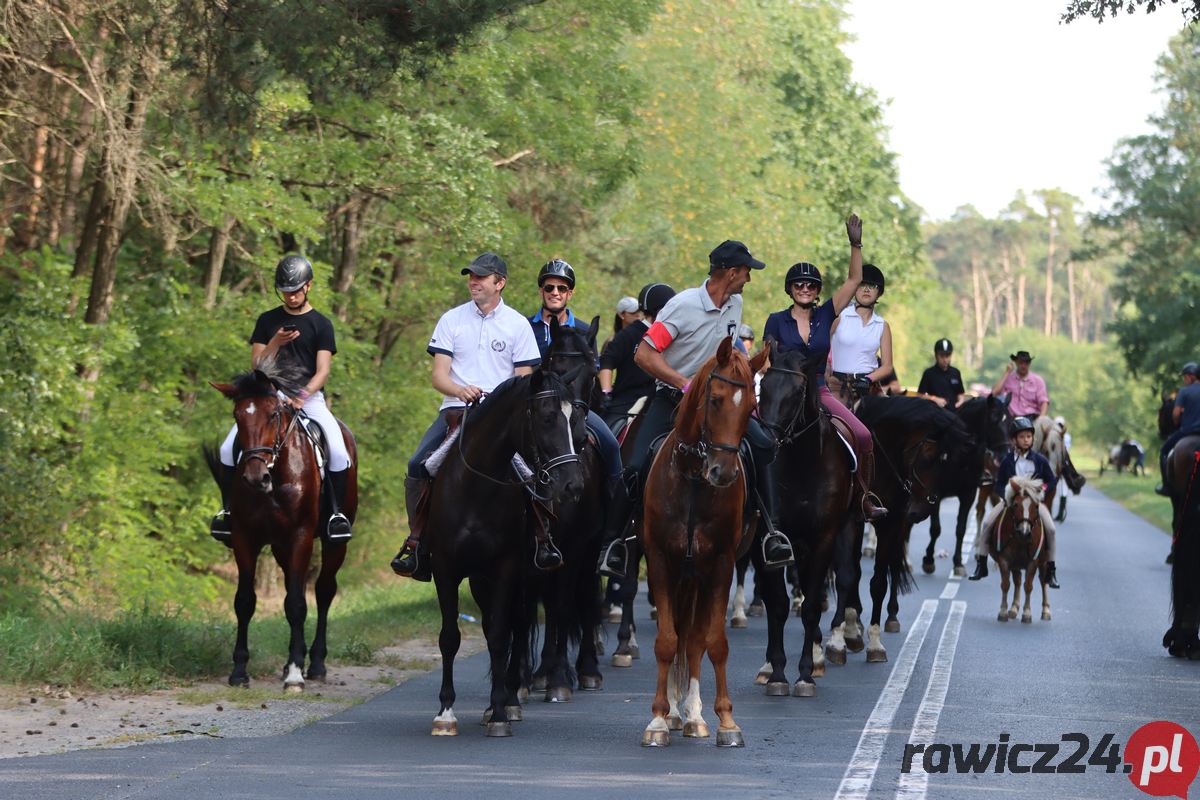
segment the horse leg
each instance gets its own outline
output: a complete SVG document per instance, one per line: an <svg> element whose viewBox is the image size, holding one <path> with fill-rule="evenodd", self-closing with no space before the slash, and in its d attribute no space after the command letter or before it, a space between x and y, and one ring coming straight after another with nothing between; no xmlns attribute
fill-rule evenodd
<svg viewBox="0 0 1200 800"><path fill-rule="evenodd" d="M788 696L790 689L786 676L786 656L783 637L784 630L790 611L787 582L782 570L765 571L761 569L761 551L752 551L756 574L756 582L761 586L767 623L766 661L757 674L754 683L758 685L764 685L766 696Z"/></svg>
<svg viewBox="0 0 1200 800"><path fill-rule="evenodd" d="M966 577L966 572L963 560L963 545L967 524L971 509L970 497L960 497L956 525L955 535L956 541L953 559L953 576Z"/></svg>
<svg viewBox="0 0 1200 800"><path fill-rule="evenodd" d="M344 561L347 548L344 542L330 545L323 542L321 568L315 584L315 594L317 605L317 623L313 641L309 651L309 665L306 677L311 680L325 681L326 676L325 659L327 655L326 638L328 611L338 589L336 577L337 573Z"/></svg>
<svg viewBox="0 0 1200 800"><path fill-rule="evenodd" d="M302 692L304 688L304 676L303 671L306 652L304 637L304 627L307 614L307 603L305 593L306 572L311 559L313 536L311 531L301 533L300 543L293 547L288 559L281 548L272 548L277 561L284 570L286 591L284 602L285 613L290 629L289 656L284 673L284 690L291 692Z"/></svg>
<svg viewBox="0 0 1200 800"><path fill-rule="evenodd" d="M1016 619L1019 611L1020 597L1022 582L1022 571L1016 567L1011 570L1013 581L1013 596L1012 603L1008 611L1008 615L1010 619Z"/></svg>
<svg viewBox="0 0 1200 800"><path fill-rule="evenodd" d="M248 627L256 608L255 576L258 556L261 548L239 539L235 541L235 557L238 569L238 583L234 601L235 612L237 620L237 631L233 659L234 668L228 679L229 686L247 686L249 682L247 667L249 657L248 644Z"/></svg>
<svg viewBox="0 0 1200 800"><path fill-rule="evenodd" d="M654 649L657 666L656 690L652 704L652 719L643 732L641 742L643 746L668 746L670 742L670 729L667 716L671 709L667 694L668 675L671 671L678 652L678 641L674 620L674 612L667 592L662 587L671 585L666 575L659 575L659 580L652 585L653 599L658 610L658 629ZM664 555L647 553L648 575L656 575L664 569L658 565L664 560Z"/></svg>
<svg viewBox="0 0 1200 800"><path fill-rule="evenodd" d="M745 578L749 563L748 552L746 556L736 562L736 585L730 622L730 627L738 629L746 628L748 624L745 595Z"/></svg>
<svg viewBox="0 0 1200 800"><path fill-rule="evenodd" d="M683 736L690 738L708 738L709 728L702 715L703 707L700 692L700 677L702 662L708 643L709 629L714 625L720 629L724 639L724 616L726 601L729 595L730 581L725 580L722 593L719 585L706 606L700 590L694 590L694 611L689 630L686 634L685 652L676 657L686 656L687 692L683 705ZM719 563L717 567L718 575L723 570ZM729 564L729 573L732 577L732 564Z"/></svg>
<svg viewBox="0 0 1200 800"><path fill-rule="evenodd" d="M791 690L794 697L815 697L815 668L818 652L822 657L821 669L823 673L823 651L818 650L823 637L820 628L821 608L826 572L831 559L831 549L835 543L836 532L818 530L818 539L804 568L804 598L800 614L804 630L804 642L798 665L799 675Z"/></svg>
<svg viewBox="0 0 1200 800"><path fill-rule="evenodd" d="M941 500L939 498L932 511L929 524L930 540L924 556L922 560L922 569L925 574L933 574L936 570L934 553L936 542L939 537L941 532L940 517L940 508Z"/></svg>
<svg viewBox="0 0 1200 800"><path fill-rule="evenodd" d="M545 604L547 619L547 640L552 646L551 662L546 672L547 684L545 698L545 702L569 702L572 698L572 683L569 667L568 643L569 639L568 630L570 624L567 618L570 614L568 581L559 575L551 576L550 603Z"/></svg>
<svg viewBox="0 0 1200 800"><path fill-rule="evenodd" d="M1042 606L1041 619L1047 621L1051 621L1051 614L1048 599L1047 582L1045 578L1045 573L1046 567L1044 562L1039 569L1039 581L1041 585L1042 593Z"/></svg>
<svg viewBox="0 0 1200 800"><path fill-rule="evenodd" d="M1026 570L1024 584L1024 591L1025 595L1021 621L1027 624L1032 623L1031 600L1034 579L1039 570L1037 564L1031 564Z"/></svg>
<svg viewBox="0 0 1200 800"><path fill-rule="evenodd" d="M888 563L891 556L890 549L894 544L895 535L892 529L893 523L885 518L876 527L880 545L875 562L875 567L870 583L870 589L872 601L872 612L870 624L867 633L867 646L866 650L868 663L881 663L887 661L887 654L881 640L880 631L880 622L885 596L888 586Z"/></svg>
<svg viewBox="0 0 1200 800"><path fill-rule="evenodd" d="M629 554L627 562L627 571L620 588L621 612L621 620L618 630L618 644L614 651L611 661L612 666L620 668L632 667L633 660L641 655L635 637L635 626L633 618L633 608L638 586L638 574L641 558L641 549L636 539L627 543Z"/></svg>
<svg viewBox="0 0 1200 800"><path fill-rule="evenodd" d="M490 596L490 607L484 614L490 622L485 633L487 640L490 661L491 687L489 699L487 733L488 737L505 737L513 735L506 707L508 696L506 681L508 662L512 649L513 626L512 615L517 604L517 577L519 569L514 556L509 556L496 565L495 578L489 582ZM514 552L520 552L520 548L514 548Z"/></svg>
<svg viewBox="0 0 1200 800"><path fill-rule="evenodd" d="M1009 568L1006 560L999 559L995 559L1000 571L1001 602L997 620L1001 622L1008 622L1008 608L1007 599L1009 587L1010 575Z"/></svg>
<svg viewBox="0 0 1200 800"><path fill-rule="evenodd" d="M461 633L458 625L459 605L459 580L443 580L441 576L435 574L435 585L442 617L442 622L439 637L439 647L442 659L442 682L439 695L440 709L433 722L431 736L454 736L458 734L457 722L453 710L456 694L453 681L453 671L454 661L461 643Z"/></svg>
<svg viewBox="0 0 1200 800"><path fill-rule="evenodd" d="M598 658L601 654L595 633L600 625L600 605L597 599L595 575L575 582L575 595L574 602L580 621L582 637L575 666L580 689L587 691L600 690L603 686L603 678L600 671Z"/></svg>
<svg viewBox="0 0 1200 800"><path fill-rule="evenodd" d="M718 728L716 740L717 747L744 747L744 739L740 728L735 721L732 712L732 703L729 696L727 677L728 641L723 625L718 622L717 613L710 612L705 646L715 674L715 691L714 712L718 718ZM714 610L721 607L716 599L722 596L718 590L714 599ZM728 582L725 582L725 594L728 594Z"/></svg>

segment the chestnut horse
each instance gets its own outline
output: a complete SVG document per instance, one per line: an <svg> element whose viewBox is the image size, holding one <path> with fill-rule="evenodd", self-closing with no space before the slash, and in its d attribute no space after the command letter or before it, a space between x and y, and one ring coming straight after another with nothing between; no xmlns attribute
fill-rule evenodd
<svg viewBox="0 0 1200 800"><path fill-rule="evenodd" d="M738 452L756 404L753 375L764 365L768 353L764 349L751 361L734 348L727 337L694 377L677 411L675 423L653 462L646 483L642 532L649 582L657 610L658 630L655 647L658 669L652 719L641 738L644 746L670 745L669 712L674 712L685 678L688 684L682 723L684 736L706 738L709 730L702 716L699 682L702 656L707 652L716 674L715 712L719 718L717 746L744 746L743 736L733 717L726 677L728 650L724 621L735 562L741 550L750 544L746 521L747 478ZM673 695L668 702L668 677Z"/></svg>
<svg viewBox="0 0 1200 800"><path fill-rule="evenodd" d="M1047 591L1046 570L1049 559L1045 544L1045 537L1038 508L1044 499L1040 481L1036 479L1012 478L1018 487L995 526L996 538L992 551L1001 575L1001 604L997 618L1001 623L1016 618L1020 603L1023 570L1025 595L1022 616L1022 623L1032 623L1032 616L1030 607L1034 576L1038 577L1042 590L1042 619L1049 621L1051 617ZM1011 577L1013 584L1013 598L1011 608L1006 601Z"/></svg>
<svg viewBox="0 0 1200 800"><path fill-rule="evenodd" d="M300 414L280 395L295 396L302 385L282 362L267 361L256 370L239 376L230 384L211 384L234 403L234 416L238 427L237 442L241 455L231 496L232 544L238 570L238 583L234 603L238 626L233 658L234 668L227 682L232 686L248 686L248 626L256 607L255 574L258 556L263 547L268 546L284 574L286 590L284 609L291 631L288 660L284 670L284 689L302 692L304 684L306 598L305 587L316 531L324 529L322 520L329 512L321 507L320 478L314 445L300 422ZM336 574L345 559L346 545L322 540L321 566L315 585L318 619L309 659L308 679L325 680L326 632L328 610L337 590ZM352 523L357 511L357 449L352 433L339 421L350 458L346 497L341 510ZM206 450L206 458L219 484L220 467L215 451Z"/></svg>

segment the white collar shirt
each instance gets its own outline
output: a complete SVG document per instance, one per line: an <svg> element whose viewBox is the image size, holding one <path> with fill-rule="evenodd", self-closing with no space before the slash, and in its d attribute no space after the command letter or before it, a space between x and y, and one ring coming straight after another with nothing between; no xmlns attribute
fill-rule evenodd
<svg viewBox="0 0 1200 800"><path fill-rule="evenodd" d="M539 365L540 355L529 321L519 312L505 304L501 298L498 306L485 316L471 300L449 310L439 319L427 348L430 355L443 354L451 357L450 377L456 384L477 386L485 392L491 392L502 382L514 376L516 367ZM453 397L444 397L441 409L464 406L463 402Z"/></svg>

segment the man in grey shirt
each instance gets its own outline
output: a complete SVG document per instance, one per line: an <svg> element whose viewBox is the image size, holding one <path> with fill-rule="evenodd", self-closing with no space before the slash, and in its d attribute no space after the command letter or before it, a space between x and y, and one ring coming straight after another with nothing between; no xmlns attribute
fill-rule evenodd
<svg viewBox="0 0 1200 800"><path fill-rule="evenodd" d="M608 543L601 560L601 572L617 575L625 574L626 548L621 536L641 499L641 492L649 465L649 449L654 440L671 429L676 408L689 381L716 351L722 339L736 337L741 321L743 288L750 280L751 270L764 268L766 264L754 258L742 242L727 240L710 253L709 277L702 286L684 290L670 300L647 331L634 361L656 380L656 391L639 430L625 475L630 496L616 495L605 538ZM786 537L777 530L772 465L775 453L773 438L763 429L757 419L751 417L747 435L754 458L757 494L768 530L763 542L764 558L768 567L780 567L792 561L792 550Z"/></svg>

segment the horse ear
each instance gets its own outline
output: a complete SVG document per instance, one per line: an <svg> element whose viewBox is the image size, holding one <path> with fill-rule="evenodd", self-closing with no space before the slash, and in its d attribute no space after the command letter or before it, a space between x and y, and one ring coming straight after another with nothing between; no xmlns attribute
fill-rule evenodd
<svg viewBox="0 0 1200 800"><path fill-rule="evenodd" d="M733 349L732 338L726 337L721 340L716 356L718 365L723 367L727 365Z"/></svg>
<svg viewBox="0 0 1200 800"><path fill-rule="evenodd" d="M595 348L596 338L599 332L600 316L598 315L593 317L588 333L588 339L593 351Z"/></svg>
<svg viewBox="0 0 1200 800"><path fill-rule="evenodd" d="M561 326L557 316L552 315L550 319L549 329L552 343L556 338Z"/></svg>
<svg viewBox="0 0 1200 800"><path fill-rule="evenodd" d="M766 348L761 348L750 361L750 367L753 374L759 373L768 362L769 350Z"/></svg>
<svg viewBox="0 0 1200 800"><path fill-rule="evenodd" d="M236 397L237 393L236 387L232 384L226 383L214 383L210 381L209 384L215 389L220 392L229 399L233 399Z"/></svg>
<svg viewBox="0 0 1200 800"><path fill-rule="evenodd" d="M770 360L773 364L778 358L778 343L774 337L768 337L765 342L770 355Z"/></svg>

